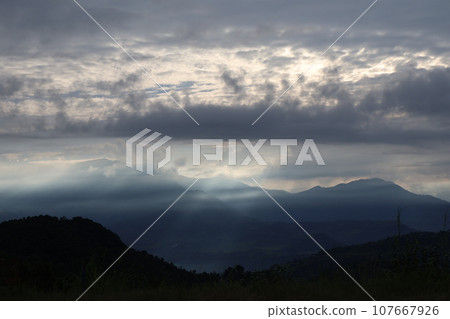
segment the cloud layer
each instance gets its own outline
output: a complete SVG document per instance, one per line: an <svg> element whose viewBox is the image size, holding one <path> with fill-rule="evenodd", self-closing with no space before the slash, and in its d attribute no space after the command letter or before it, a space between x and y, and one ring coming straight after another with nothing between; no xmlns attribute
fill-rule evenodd
<svg viewBox="0 0 450 319"><path fill-rule="evenodd" d="M328 183L338 177L364 177L372 174L383 175L382 165L372 170L376 163L358 153L358 147L372 148L371 154L380 154L388 148L392 167L384 172L413 187L442 191L448 184L448 164L444 159L450 152L446 146L450 133L450 43L448 39L450 2L442 0L429 2L416 0L380 1L322 57L321 53L373 2L352 0L336 1L179 1L124 1L106 0L80 3L147 69L163 88L200 122L199 127L150 79L71 1L38 0L34 1L6 0L0 4L0 118L1 160L9 162L15 159L54 160L57 155L68 161L101 157L88 141L114 137L124 139L147 127L171 136L180 141L196 138L313 138L320 144L355 152L354 171L348 170L339 152L330 152L332 161L340 158L339 168L314 173L317 178L329 177ZM86 145L77 149L51 148L31 154L29 137L43 143L47 141L83 139ZM269 180L289 181L292 176L317 180L310 173L275 169L257 172ZM427 176L439 180L439 186L416 185L408 176ZM252 127L254 120L302 74L301 79ZM118 145L105 142L105 156L118 157ZM426 160L419 155L427 153Z"/></svg>

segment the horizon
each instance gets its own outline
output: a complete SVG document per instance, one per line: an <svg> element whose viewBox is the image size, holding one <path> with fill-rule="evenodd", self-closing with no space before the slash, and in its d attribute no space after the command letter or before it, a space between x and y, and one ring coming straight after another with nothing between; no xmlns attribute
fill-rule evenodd
<svg viewBox="0 0 450 319"><path fill-rule="evenodd" d="M99 169L104 171L105 176L114 176L118 170L124 170L120 173L128 172L131 176L135 174L133 169L127 169L123 159L99 158L92 159L62 160L61 159L31 161L20 163L13 163L23 169L28 165L37 164L32 170L25 169L25 176L16 173L12 179L22 181L22 184L12 183L8 180L0 181L0 189L9 190L13 190L15 185L17 190L29 187L49 186L48 182L52 179L54 183L60 183L59 179L64 180L70 179L71 174L70 170L74 168L79 169L76 165L96 163L104 164L103 161L113 164L106 167L103 165L89 167L87 173L89 176L89 170ZM427 190L406 184L401 180L392 180L373 175L363 176L319 180L315 183L310 182L303 184L300 182L293 186L288 186L278 183L271 183L270 179L266 180L262 179L265 188L272 190L282 190L291 193L298 193L306 191L316 187L329 188L362 180L370 180L379 179L383 181L393 183L412 193L419 195L429 195L446 201L450 201L450 193L445 193L441 194L433 190ZM237 178L230 174L208 176L202 176L197 173L193 174L182 175L176 170L170 168L157 173L158 177L165 176L169 178L177 177L193 179L197 178L202 179L223 180L240 182L252 187L257 187L249 176L237 177ZM144 177L153 178L144 173L140 173ZM39 172L37 176L31 175L37 171ZM74 175L81 173L75 172ZM43 170L46 173L42 174Z"/></svg>

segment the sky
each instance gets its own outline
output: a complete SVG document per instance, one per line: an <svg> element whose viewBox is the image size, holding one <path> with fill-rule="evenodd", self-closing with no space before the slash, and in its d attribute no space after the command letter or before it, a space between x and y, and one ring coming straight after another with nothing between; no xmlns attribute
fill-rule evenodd
<svg viewBox="0 0 450 319"><path fill-rule="evenodd" d="M70 167L80 162L104 158L117 161L117 170L124 168L126 140L146 127L173 137L173 160L162 172L189 177L224 177L248 182L253 177L266 187L296 191L304 190L317 185L329 186L355 179L377 177L393 181L411 191L450 200L450 41L448 37L450 3L445 0L379 0L341 37L344 32L374 1L370 0L312 1L222 1L122 0L77 1L136 61L131 60L103 30L91 20L73 0L2 0L0 9L0 189L58 181ZM231 167L223 163L210 162L198 167L192 167L190 144L193 138L238 139L314 139L327 165L293 166L299 148L289 149L289 165L280 167L275 149L263 148L269 164ZM278 101L256 123L251 125L274 101ZM113 179L115 171L108 164L105 173Z"/></svg>

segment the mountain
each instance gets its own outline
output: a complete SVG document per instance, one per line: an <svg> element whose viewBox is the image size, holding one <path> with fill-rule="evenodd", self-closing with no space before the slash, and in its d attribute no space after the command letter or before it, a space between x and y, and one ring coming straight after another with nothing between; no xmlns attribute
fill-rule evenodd
<svg viewBox="0 0 450 319"><path fill-rule="evenodd" d="M396 220L400 209L400 220L402 224L415 229L427 231L440 231L443 227L445 211L450 211L450 203L446 201L427 195L416 195L391 182L375 178L359 180L326 188L317 187L298 193L290 193L278 190L269 190L270 194L299 222L326 222L348 220L354 221L368 220L379 221ZM268 221L288 221L286 216L258 187L242 186L238 189L210 190L210 194L217 197L236 209L240 209L246 216ZM205 187L204 191L208 191Z"/></svg>
<svg viewBox="0 0 450 319"><path fill-rule="evenodd" d="M307 256L317 251L318 247L294 223L272 222L266 222L241 216L232 210L224 208L211 210L209 205L201 205L195 213L185 211L179 208L174 208L158 221L148 233L136 244L137 248L145 250L152 254L160 256L184 268L200 271L221 271L234 264L239 264L248 269L265 269L276 263L282 263L293 259ZM154 216L141 216L108 226L113 230L127 243L131 243L144 229L154 221ZM315 227L313 235L325 247L334 247L342 244L321 232L320 227ZM180 206L183 207L183 201L189 198L180 201Z"/></svg>
<svg viewBox="0 0 450 319"><path fill-rule="evenodd" d="M191 179L173 174L149 176L126 167L122 163L105 160L78 163L57 179L21 187L5 189L0 193L0 220L30 214L43 214L71 216L82 215L101 222L118 223L126 219L142 216L158 216L194 181ZM269 190L272 196L299 222L363 221L379 221L396 220L400 209L400 222L410 228L427 231L437 231L442 229L445 211L450 211L450 203L431 196L414 194L391 182L375 178L355 181L326 188L318 187L299 193L291 193L280 190ZM183 200L183 211L193 212L206 206L210 211L224 208L239 215L263 221L292 222L260 188L255 185L251 186L237 181L221 178L199 179L192 191L197 191L195 197L191 191L185 196L191 201Z"/></svg>
<svg viewBox="0 0 450 319"><path fill-rule="evenodd" d="M224 178L199 179L198 181L158 222L138 244L138 248L157 255L186 268L203 271L221 271L231 264L239 263L248 269L260 269L315 253L319 249L260 188ZM149 176L126 167L122 163L105 160L98 160L76 164L55 180L2 190L0 194L0 220L43 214L72 217L81 215L104 225L118 234L125 243L129 244L160 216L163 211L192 183L192 179L173 174ZM443 228L444 212L450 208L450 203L430 196L414 194L393 183L379 179L366 179L324 188L319 186L300 193L291 193L280 190L268 190L273 197L307 230L326 248L352 244L359 244L413 231L437 231Z"/></svg>
<svg viewBox="0 0 450 319"><path fill-rule="evenodd" d="M239 264L250 270L262 269L267 268L276 263L283 263L296 258L302 258L319 251L318 246L294 223L262 221L239 215L238 213L225 209L210 210L205 207L199 207L195 213L187 213L180 209L174 208L160 219L144 237L136 244L137 248L145 250L152 254L162 257L184 268L200 271L222 271L230 265ZM344 245L363 243L388 237L397 234L398 230L396 221L337 221L335 222L306 222L301 224L323 247L328 248ZM153 216L142 216L138 218L128 219L116 224L107 224L127 243L132 243L154 220ZM401 224L400 232L404 234L416 231ZM183 208L183 199L179 205Z"/></svg>
<svg viewBox="0 0 450 319"><path fill-rule="evenodd" d="M395 267L406 271L411 270L416 267L425 267L429 264L434 263L443 267L443 271L450 271L450 252L449 231L436 233L426 232L417 232L395 237L390 237L385 239L358 245L344 246L327 249L328 253L344 267L352 273L357 274L363 271L366 275L370 275L370 271L378 271L381 269L389 270ZM288 263L282 266L289 268L290 278L302 278L319 275L324 272L335 272L338 270L335 263L322 251L306 258Z"/></svg>
<svg viewBox="0 0 450 319"><path fill-rule="evenodd" d="M328 253L377 300L448 300L450 283L450 252L449 231L443 231L438 233L422 232L392 237L374 242L358 245L329 249ZM273 266L269 271L274 277L278 276L297 283L302 286L302 290L297 291L298 296L314 300L333 299L361 300L365 295L344 272L325 253L321 252L307 258L282 265ZM341 296L337 296L332 293L328 293L330 288L340 291Z"/></svg>
<svg viewBox="0 0 450 319"><path fill-rule="evenodd" d="M450 207L450 203L428 195L418 195L408 191L393 183L379 179L371 179L354 181L346 184L340 184L330 188L316 189L300 193L294 203L289 206L294 209L293 205L297 207L295 215L299 216L303 210L309 209L318 215L325 216L330 220L338 219L349 220L359 220L363 219L374 220L389 220L396 219L400 209L400 221L407 226L417 229L427 231L438 231L443 228L444 214ZM298 201L303 201L304 205L297 205ZM320 206L316 203L320 201Z"/></svg>
<svg viewBox="0 0 450 319"><path fill-rule="evenodd" d="M45 216L35 216L0 223L0 296L4 299L13 300L19 298L33 299L38 296L50 294L51 298L75 300L127 247L117 235L97 223L85 218L77 217L70 219ZM127 253L104 278L109 285L113 284L123 288L135 284L136 280L147 288L156 287L162 283L182 285L192 283L195 278L193 274L146 253L130 249ZM111 288L99 282L98 288L93 289L100 292ZM56 296L51 294L57 292Z"/></svg>
<svg viewBox="0 0 450 319"><path fill-rule="evenodd" d="M367 300L368 296L326 255L322 251L309 257L273 266L267 269L258 271L247 271L240 265L229 267L219 274L188 272L147 253L131 248L80 300L329 300ZM46 216L36 216L0 223L0 300L74 300L127 248L118 236L101 225L85 218L77 217L71 219ZM450 248L448 240L449 232L434 233L413 233L364 244L328 249L329 253L378 300L447 300L450 286Z"/></svg>

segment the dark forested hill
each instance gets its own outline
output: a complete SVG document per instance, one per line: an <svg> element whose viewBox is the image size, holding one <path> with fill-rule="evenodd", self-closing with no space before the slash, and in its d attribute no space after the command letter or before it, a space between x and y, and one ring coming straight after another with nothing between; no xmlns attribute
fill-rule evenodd
<svg viewBox="0 0 450 319"><path fill-rule="evenodd" d="M367 296L322 252L300 260L273 266L266 270L256 271L247 271L240 265L228 267L223 273L198 273L181 269L147 253L130 249L83 298L83 300L326 300L367 300ZM0 226L0 300L74 300L127 248L119 237L99 224L87 219L78 217L71 219L40 216L2 222ZM446 300L450 297L449 232L433 233L412 233L365 244L332 248L328 251L342 265L378 300L421 300L425 299Z"/></svg>
<svg viewBox="0 0 450 319"><path fill-rule="evenodd" d="M45 216L38 216L8 221L0 223L0 299L34 299L36 293L41 299L42 293L46 298L67 299L75 299L127 248L118 236L101 225L88 219L77 217L70 219ZM194 275L147 253L131 249L114 267L105 277L105 281L110 285L109 289L120 289L139 283L149 287L156 286L163 282L180 284L189 283L194 279ZM93 291L99 287L105 289L102 280Z"/></svg>

